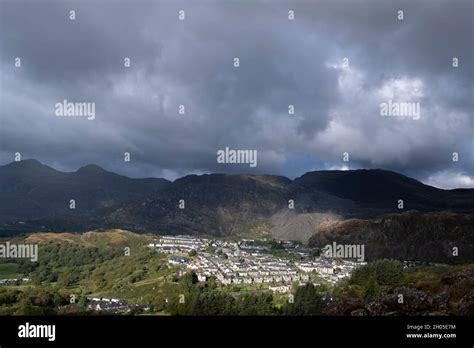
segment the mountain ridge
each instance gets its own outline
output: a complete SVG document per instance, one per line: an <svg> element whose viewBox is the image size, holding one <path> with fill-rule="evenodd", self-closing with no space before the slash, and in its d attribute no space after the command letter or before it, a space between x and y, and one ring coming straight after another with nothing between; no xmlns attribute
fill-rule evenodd
<svg viewBox="0 0 474 348"><path fill-rule="evenodd" d="M44 164L36 159L24 159L20 161L14 161L1 165L0 166L0 171L9 168L17 168L26 165L28 169L41 168L47 168L55 172L66 174L71 173L86 172L93 171L110 173L131 179L160 179L165 180L171 183L184 178L191 177L200 177L212 175L232 176L253 177L264 177L279 178L293 182L315 173L325 174L326 173L337 173L342 175L345 173L370 172L377 173L375 172L390 173L411 180L419 184L442 191L455 191L474 190L474 188L462 188L446 189L440 188L426 184L418 180L394 171L380 168L340 170L315 170L307 172L298 177L291 179L285 176L276 174L238 174L218 173L188 174L173 180L169 180L165 178L155 177L131 177L113 172L105 169L97 164L91 163L81 166L75 171L61 171L49 165Z"/></svg>
<svg viewBox="0 0 474 348"><path fill-rule="evenodd" d="M222 236L273 236L278 238L306 240L317 232L320 223L355 218L373 218L379 215L414 210L423 212L450 211L461 213L474 213L474 189L443 190L430 186L398 173L381 169L362 169L346 171L325 170L308 172L292 180L287 177L276 175L225 174L219 173L184 176L173 181L157 178L131 178L108 171L94 164L85 165L74 172L60 172L35 160L25 160L18 163L11 163L0 167L0 231L83 231L98 228L121 228L137 232L150 231L167 234L202 234ZM401 198L404 202L404 209L398 209L398 202ZM70 209L70 199L75 199L75 209Z"/></svg>

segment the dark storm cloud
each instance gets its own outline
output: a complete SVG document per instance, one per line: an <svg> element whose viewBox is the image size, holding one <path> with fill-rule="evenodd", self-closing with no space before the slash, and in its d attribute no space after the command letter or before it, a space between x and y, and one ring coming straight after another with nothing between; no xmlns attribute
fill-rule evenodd
<svg viewBox="0 0 474 348"><path fill-rule="evenodd" d="M245 172L295 175L309 170L329 168L381 167L405 173L439 186L472 186L474 146L472 142L473 78L473 4L469 1L428 1L392 2L370 1L203 1L199 2L143 1L5 1L0 2L2 34L0 44L1 102L0 161L10 162L15 151L65 170L74 170L87 163L96 163L110 170L133 176L166 176L170 178L189 173L214 172ZM420 120L380 118L379 104L389 98L420 102L423 113ZM216 164L216 151L227 146L236 149L258 149L258 168ZM55 117L54 104L63 100L96 102L96 120ZM460 152L460 162L453 163L450 158L453 151ZM352 156L349 164L340 161L345 150ZM132 162L124 163L122 157L125 151L131 152ZM451 68L452 56L461 59L459 68ZM22 57L22 68L14 68L14 57ZM399 9L405 12L405 21L398 21L396 16ZM288 104L295 104L295 115L287 115ZM289 9L295 10L295 21L287 21ZM178 21L178 12L186 10L186 21ZM123 68L124 57L131 58L131 68ZM69 10L76 10L76 21L69 21ZM341 67L343 57L349 58L350 68ZM240 68L232 67L234 57L240 57ZM186 107L186 115L177 114L181 103Z"/></svg>

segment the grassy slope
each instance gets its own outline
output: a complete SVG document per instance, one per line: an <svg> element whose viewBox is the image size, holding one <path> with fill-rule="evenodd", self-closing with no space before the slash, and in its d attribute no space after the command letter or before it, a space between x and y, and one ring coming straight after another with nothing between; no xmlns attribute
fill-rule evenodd
<svg viewBox="0 0 474 348"><path fill-rule="evenodd" d="M5 279L18 278L20 274L17 274L18 265L14 263L2 263L4 264L0 264L0 279Z"/></svg>

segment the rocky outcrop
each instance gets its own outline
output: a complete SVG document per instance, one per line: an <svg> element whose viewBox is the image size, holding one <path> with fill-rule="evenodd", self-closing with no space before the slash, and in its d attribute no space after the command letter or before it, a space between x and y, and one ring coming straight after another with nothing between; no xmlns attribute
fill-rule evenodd
<svg viewBox="0 0 474 348"><path fill-rule="evenodd" d="M365 306L366 306L365 302L360 299L338 299L331 301L325 309L323 313L324 315L343 316L351 315L351 313L359 313L366 312Z"/></svg>
<svg viewBox="0 0 474 348"><path fill-rule="evenodd" d="M441 283L447 285L451 285L468 282L469 281L474 280L474 269L468 269L463 271L455 273L451 275L444 277L441 279Z"/></svg>
<svg viewBox="0 0 474 348"><path fill-rule="evenodd" d="M309 246L320 247L335 242L339 244L365 244L365 257L367 261L383 258L389 258L403 260L412 260L455 264L472 262L474 258L474 214L460 214L449 212L426 213L411 211L400 214L387 214L371 220L354 219L328 222L321 225L318 232L309 239ZM455 248L457 248L457 255L454 254Z"/></svg>
<svg viewBox="0 0 474 348"><path fill-rule="evenodd" d="M379 295L374 301L368 302L358 299L338 299L331 302L325 309L324 315L345 316L381 316L404 315L449 315L448 306L449 296L445 293L434 296L432 296L422 291L412 288L402 287L388 290Z"/></svg>
<svg viewBox="0 0 474 348"><path fill-rule="evenodd" d="M446 314L448 298L444 296L432 296L422 291L412 288L402 287L400 288L395 288L384 292L374 301L368 304L367 308L371 316L372 315L426 315L435 313L438 314Z"/></svg>
<svg viewBox="0 0 474 348"><path fill-rule="evenodd" d="M461 300L459 306L458 313L456 314L466 316L470 316L474 315L474 290L472 290L472 291L464 296Z"/></svg>

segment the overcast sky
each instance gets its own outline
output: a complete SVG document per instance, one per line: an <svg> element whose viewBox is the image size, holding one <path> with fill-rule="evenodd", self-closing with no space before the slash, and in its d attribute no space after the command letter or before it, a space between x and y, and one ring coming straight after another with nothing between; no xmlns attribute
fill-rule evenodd
<svg viewBox="0 0 474 348"><path fill-rule="evenodd" d="M0 165L13 161L15 152L20 152L23 158L34 158L59 170L72 171L91 163L131 177L164 177L171 179L188 174L215 172L280 174L293 178L311 170L334 169L379 168L394 170L441 188L474 187L473 95L474 65L474 2L470 0L384 1L248 1L215 0L189 1L40 1L0 0ZM244 164L217 164L216 152L225 148L258 150L258 164L256 169ZM95 103L95 119L55 116L55 104L64 100ZM389 101L420 103L420 118L380 116L380 104ZM131 162L123 162L123 152L131 152ZM459 152L459 162L452 161L452 152ZM289 104L295 106L295 115L288 115ZM185 21L178 18L179 10L185 10ZM179 105L185 105L185 115L178 114ZM459 67L453 67L452 57L459 58ZM130 58L131 67L123 67L126 56ZM404 10L404 20L398 20L398 10ZM239 68L233 66L235 56L241 60ZM343 152L349 152L349 162L343 162ZM295 12L294 21L287 18L290 10ZM21 58L21 67L14 66L16 57ZM76 19L70 20L70 9L75 11ZM344 58L348 58L349 66L343 66Z"/></svg>

